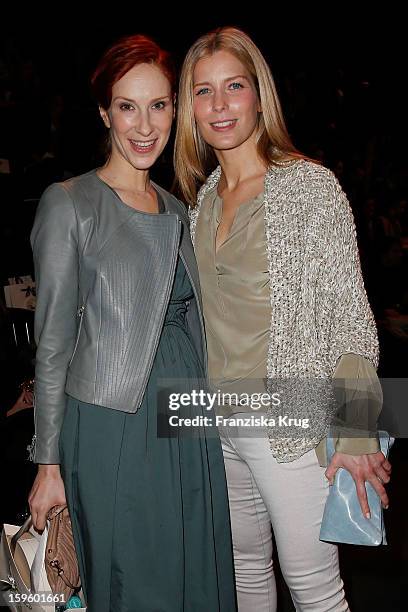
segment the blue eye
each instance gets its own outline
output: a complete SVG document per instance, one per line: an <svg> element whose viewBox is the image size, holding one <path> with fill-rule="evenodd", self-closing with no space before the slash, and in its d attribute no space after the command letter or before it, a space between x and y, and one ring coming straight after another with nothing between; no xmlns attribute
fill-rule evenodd
<svg viewBox="0 0 408 612"><path fill-rule="evenodd" d="M165 109L166 103L163 101L159 101L153 105L153 108L157 110L162 110L164 107Z"/></svg>
<svg viewBox="0 0 408 612"><path fill-rule="evenodd" d="M237 82L234 82L230 84L229 87L230 88L234 90L237 90L243 88L243 85L241 83Z"/></svg>
<svg viewBox="0 0 408 612"><path fill-rule="evenodd" d="M208 93L209 89L208 87L206 87L199 89L196 93L196 95L202 95L206 93Z"/></svg>

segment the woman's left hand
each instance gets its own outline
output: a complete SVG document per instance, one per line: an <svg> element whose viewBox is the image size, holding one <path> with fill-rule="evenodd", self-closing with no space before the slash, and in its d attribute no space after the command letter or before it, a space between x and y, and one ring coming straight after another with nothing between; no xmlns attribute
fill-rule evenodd
<svg viewBox="0 0 408 612"><path fill-rule="evenodd" d="M370 519L370 509L368 503L365 485L365 481L370 482L380 498L384 508L388 508L389 502L387 494L383 484L390 482L391 465L380 450L379 452L362 455L352 455L336 452L333 456L331 461L325 473L326 478L333 484L335 475L338 469L342 467L349 471L355 482L358 497L363 514Z"/></svg>

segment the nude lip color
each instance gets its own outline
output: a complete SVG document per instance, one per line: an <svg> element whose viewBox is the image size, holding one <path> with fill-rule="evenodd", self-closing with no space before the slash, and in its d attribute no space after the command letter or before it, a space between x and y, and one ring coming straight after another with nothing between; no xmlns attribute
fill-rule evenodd
<svg viewBox="0 0 408 612"><path fill-rule="evenodd" d="M156 144L157 140L157 139L153 141L151 145L147 146L142 146L138 145L134 142L135 141L129 140L131 146L134 151L140 154L146 154L152 152Z"/></svg>
<svg viewBox="0 0 408 612"><path fill-rule="evenodd" d="M235 119L233 120L227 120L232 122L225 126L218 126L213 123L210 123L212 129L218 132L221 132L228 131L234 128L237 122L237 120ZM224 123L220 121L221 122L214 122L217 123Z"/></svg>

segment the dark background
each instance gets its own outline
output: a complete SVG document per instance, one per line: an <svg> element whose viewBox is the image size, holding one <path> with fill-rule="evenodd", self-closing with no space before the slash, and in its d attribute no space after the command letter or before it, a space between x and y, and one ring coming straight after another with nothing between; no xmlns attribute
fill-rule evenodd
<svg viewBox="0 0 408 612"><path fill-rule="evenodd" d="M275 4L246 6L245 10L214 3L181 5L175 4L145 6L143 10L130 4L109 3L97 6L85 16L85 6L64 5L50 6L47 13L19 6L11 17L3 14L0 45L0 157L9 160L11 174L0 176L0 204L3 212L0 233L0 275L3 283L10 275L32 273L32 261L28 238L39 197L48 184L89 170L104 161L98 144L103 134L97 108L89 93L89 76L104 49L120 36L138 32L150 35L173 54L178 67L191 43L200 35L219 25L236 25L251 35L266 57L274 75L290 133L296 146L309 156L319 159L336 173L348 196L355 216L365 280L379 329L382 353L380 372L381 376L407 376L407 341L389 330L388 311L407 314L407 249L402 248L401 239L407 236L407 120L405 22L393 3L359 8L330 3L319 11L292 3L284 10ZM340 546L342 568L352 611L406 610L402 591L408 568L408 543L406 516L408 462L405 439L397 441L392 452L393 476L389 488L391 507L386 514L389 546L376 549ZM28 487L25 446L30 433L32 414L20 415L4 427L9 441L10 479L14 484L18 503L4 509L1 520L12 522L23 510ZM1 399L3 413L14 403L17 386L27 369L26 347L10 346L10 315L2 308L2 344L0 365L4 380ZM171 143L154 171L154 177L167 187L172 184ZM281 580L279 612L291 611L290 597ZM15 430L24 432L24 440L19 440Z"/></svg>
<svg viewBox="0 0 408 612"><path fill-rule="evenodd" d="M89 77L102 51L120 35L141 32L153 36L164 47L172 52L178 67L190 45L199 35L216 26L229 24L241 27L254 38L268 60L275 78L289 128L296 145L310 155L325 151L325 160L333 165L344 155L346 165L356 167L368 153L374 158L376 178L386 180L391 162L396 173L400 165L407 163L406 146L407 124L405 117L407 102L405 91L406 74L404 40L400 35L401 23L397 14L390 18L387 12L376 13L372 10L358 19L354 13L300 13L296 5L284 13L256 6L258 16L248 16L245 11L229 10L211 6L206 12L216 16L198 18L197 13L204 12L197 4L184 8L178 5L139 14L124 7L120 15L108 5L86 18L68 12L53 20L50 14L47 21L27 15L22 23L12 19L8 28L3 27L0 57L15 91L14 99L18 104L18 114L3 117L0 149L11 150L21 164L30 150L44 140L50 111L63 113L65 123L62 154L66 166L76 173L88 168L90 160L95 156L95 134L100 124L88 87Z"/></svg>

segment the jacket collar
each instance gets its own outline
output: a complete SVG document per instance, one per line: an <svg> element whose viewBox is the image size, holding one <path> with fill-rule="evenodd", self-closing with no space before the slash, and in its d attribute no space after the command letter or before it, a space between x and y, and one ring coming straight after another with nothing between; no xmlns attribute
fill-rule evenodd
<svg viewBox="0 0 408 612"><path fill-rule="evenodd" d="M190 237L187 208L170 193L155 183L153 183L154 188L159 192L162 197L166 212L170 214L176 214L183 224L184 228L181 241L180 248L184 263L190 278L193 288L195 294L198 299L201 308L201 295L198 270L195 256Z"/></svg>

